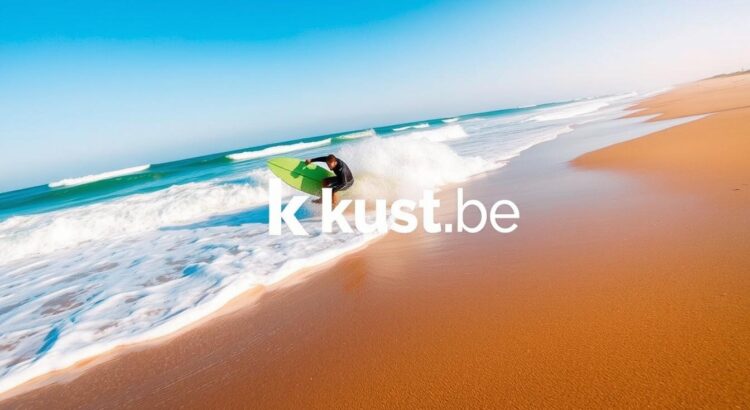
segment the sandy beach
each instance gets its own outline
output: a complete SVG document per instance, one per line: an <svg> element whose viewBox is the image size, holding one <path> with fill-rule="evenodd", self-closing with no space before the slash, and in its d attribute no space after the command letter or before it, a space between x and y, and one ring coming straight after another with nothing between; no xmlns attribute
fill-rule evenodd
<svg viewBox="0 0 750 410"><path fill-rule="evenodd" d="M342 258L301 282L265 293L258 301L231 310L165 343L120 354L87 369L77 377L4 399L2 408L209 407L286 408L419 407L596 408L673 407L747 408L750 404L750 137L750 74L705 80L681 86L637 104L632 114L656 116L644 124L643 118L624 118L612 124L587 126L526 151L503 169L464 185L466 196L488 203L511 198L522 209L518 230L506 236L488 229L479 234L391 234L364 249ZM453 206L441 207L441 220L453 218ZM444 190L441 201L453 203L453 189ZM707 115L686 123L684 116Z"/></svg>

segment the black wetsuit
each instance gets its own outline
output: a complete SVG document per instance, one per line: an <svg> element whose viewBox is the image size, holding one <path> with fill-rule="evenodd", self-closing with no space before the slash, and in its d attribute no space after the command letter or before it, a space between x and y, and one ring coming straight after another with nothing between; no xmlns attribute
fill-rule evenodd
<svg viewBox="0 0 750 410"><path fill-rule="evenodd" d="M345 190L352 186L354 179L349 167L340 159L336 157L337 165L331 170L334 172L335 176L327 178L323 181L323 186L326 187L332 188L333 192ZM310 159L311 162L326 162L327 156Z"/></svg>

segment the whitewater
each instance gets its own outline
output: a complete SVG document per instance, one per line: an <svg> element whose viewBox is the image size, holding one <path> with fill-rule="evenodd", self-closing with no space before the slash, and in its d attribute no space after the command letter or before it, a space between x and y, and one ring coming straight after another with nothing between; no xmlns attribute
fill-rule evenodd
<svg viewBox="0 0 750 410"><path fill-rule="evenodd" d="M583 124L615 118L639 96L630 94L420 121L290 141L166 163L145 165L60 181L0 195L0 393L46 373L65 368L114 348L170 335L214 313L232 299L249 290L273 288L303 268L317 265L362 247L379 237L375 234L347 233L320 234L318 210L311 204L297 215L311 237L299 237L287 232L279 236L268 235L267 185L271 175L264 162L275 155L289 155L306 158L333 153L347 162L355 176L355 184L343 197L370 199L418 198L422 191L459 183L503 167L526 149L561 136ZM287 188L285 196L296 193Z"/></svg>

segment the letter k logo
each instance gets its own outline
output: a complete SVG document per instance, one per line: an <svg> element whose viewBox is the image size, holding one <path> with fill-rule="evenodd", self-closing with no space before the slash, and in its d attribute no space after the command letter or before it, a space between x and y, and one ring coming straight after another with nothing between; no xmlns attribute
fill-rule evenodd
<svg viewBox="0 0 750 410"><path fill-rule="evenodd" d="M282 210L281 191L281 182L276 177L269 179L269 233L272 235L281 235L281 224L283 219L293 234L299 236L309 236L309 234L295 217L297 210L303 205L307 198L306 196L293 196L289 203Z"/></svg>

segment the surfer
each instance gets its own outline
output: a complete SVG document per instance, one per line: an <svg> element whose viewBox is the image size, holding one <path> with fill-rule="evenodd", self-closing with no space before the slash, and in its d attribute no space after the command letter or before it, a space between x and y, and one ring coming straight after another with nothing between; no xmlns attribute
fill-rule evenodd
<svg viewBox="0 0 750 410"><path fill-rule="evenodd" d="M341 160L332 154L329 155L305 160L306 164L310 164L312 162L325 162L329 168L336 176L329 177L323 180L322 185L325 188L332 188L333 198L333 205L335 206L339 201L338 191L345 190L352 186L354 179L349 167ZM313 202L319 203L322 200L319 198Z"/></svg>

